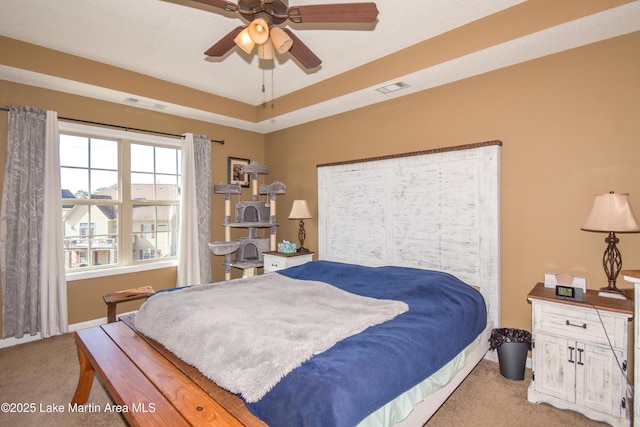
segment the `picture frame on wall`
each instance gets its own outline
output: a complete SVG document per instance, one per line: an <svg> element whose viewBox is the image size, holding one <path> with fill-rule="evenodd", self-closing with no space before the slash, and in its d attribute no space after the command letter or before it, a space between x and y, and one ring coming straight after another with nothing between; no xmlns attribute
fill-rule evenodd
<svg viewBox="0 0 640 427"><path fill-rule="evenodd" d="M250 174L243 174L241 171L243 167L249 165L250 161L249 159L240 158L234 157L228 157L228 184L239 184L243 187L248 188L250 185Z"/></svg>

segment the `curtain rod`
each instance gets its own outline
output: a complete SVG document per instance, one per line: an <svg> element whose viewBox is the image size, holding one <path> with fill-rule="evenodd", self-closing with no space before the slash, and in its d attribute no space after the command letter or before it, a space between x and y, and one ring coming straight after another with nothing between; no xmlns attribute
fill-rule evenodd
<svg viewBox="0 0 640 427"><path fill-rule="evenodd" d="M58 116L58 120L63 120L86 124L90 124L114 128L122 129L126 131L135 131L155 134L159 135L179 138L183 138L183 135L169 133L158 131L149 130L124 126L85 120L65 117ZM225 141L223 140L217 140L211 139L211 141L224 145ZM0 107L0 111L9 111L9 107Z"/></svg>

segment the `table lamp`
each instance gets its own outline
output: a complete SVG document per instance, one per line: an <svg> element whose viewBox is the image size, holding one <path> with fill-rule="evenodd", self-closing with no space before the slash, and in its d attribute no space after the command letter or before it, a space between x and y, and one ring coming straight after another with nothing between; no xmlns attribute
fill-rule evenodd
<svg viewBox="0 0 640 427"><path fill-rule="evenodd" d="M306 200L294 200L291 211L288 218L291 219L299 219L299 228L298 235L300 246L296 251L302 253L310 251L304 247L304 242L306 237L306 233L304 227L304 219L311 219L312 217Z"/></svg>
<svg viewBox="0 0 640 427"><path fill-rule="evenodd" d="M616 246L619 241L615 233L625 233L640 232L640 224L631 207L628 194L618 194L612 192L605 194L595 195L592 209L582 229L586 231L605 232L609 233L605 240L607 247L603 256L603 265L608 281L608 286L600 289L599 296L627 299L624 293L616 287L616 280L622 265L622 260L620 252Z"/></svg>

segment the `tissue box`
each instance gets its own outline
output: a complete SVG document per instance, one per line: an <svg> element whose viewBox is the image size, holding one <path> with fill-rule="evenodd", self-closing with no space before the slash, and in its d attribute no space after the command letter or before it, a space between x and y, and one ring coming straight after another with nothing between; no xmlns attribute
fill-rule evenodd
<svg viewBox="0 0 640 427"><path fill-rule="evenodd" d="M297 247L296 243L288 242L284 241L286 242L279 242L277 245L277 251L281 253L288 253L286 254L296 253Z"/></svg>

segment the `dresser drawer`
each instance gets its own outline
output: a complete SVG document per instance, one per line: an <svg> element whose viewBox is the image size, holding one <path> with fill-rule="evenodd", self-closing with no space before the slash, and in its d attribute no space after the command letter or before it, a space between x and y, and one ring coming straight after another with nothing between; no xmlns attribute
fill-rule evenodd
<svg viewBox="0 0 640 427"><path fill-rule="evenodd" d="M610 339L612 346L623 349L627 343L623 343L625 329L627 325L627 319L621 316L616 316L608 312L598 312L594 309L547 302L533 302L534 327L536 331L547 332L568 338L600 344L608 345Z"/></svg>
<svg viewBox="0 0 640 427"><path fill-rule="evenodd" d="M282 257L274 256L264 255L263 264L264 262L264 271L266 272L275 271L281 269L286 268L287 264L287 259Z"/></svg>
<svg viewBox="0 0 640 427"><path fill-rule="evenodd" d="M263 253L263 262L264 272L267 273L303 264L312 260L313 254L312 252L291 254L279 254L276 252L272 251Z"/></svg>

